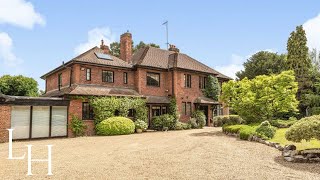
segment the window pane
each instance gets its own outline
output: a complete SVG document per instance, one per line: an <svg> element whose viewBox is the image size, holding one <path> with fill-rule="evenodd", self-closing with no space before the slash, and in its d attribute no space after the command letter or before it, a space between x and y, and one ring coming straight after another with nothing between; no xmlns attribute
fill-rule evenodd
<svg viewBox="0 0 320 180"><path fill-rule="evenodd" d="M162 114L167 114L167 108L168 107L164 106L162 108Z"/></svg>
<svg viewBox="0 0 320 180"><path fill-rule="evenodd" d="M105 82L108 82L113 83L113 72L111 71L103 71L102 74L103 78L102 76L102 80Z"/></svg>
<svg viewBox="0 0 320 180"><path fill-rule="evenodd" d="M186 104L186 115L190 116L191 114L191 103L189 102L187 103Z"/></svg>
<svg viewBox="0 0 320 180"><path fill-rule="evenodd" d="M91 80L91 69L86 69L86 80Z"/></svg>
<svg viewBox="0 0 320 180"><path fill-rule="evenodd" d="M182 115L186 115L186 103L184 101L182 104L182 109L181 113Z"/></svg>
<svg viewBox="0 0 320 180"><path fill-rule="evenodd" d="M32 138L49 137L49 127L50 107L46 106L35 106L33 107L32 118Z"/></svg>
<svg viewBox="0 0 320 180"><path fill-rule="evenodd" d="M152 86L160 86L160 74L156 73L147 73L147 85Z"/></svg>
<svg viewBox="0 0 320 180"><path fill-rule="evenodd" d="M127 84L128 83L127 78L127 73L125 71L123 75L124 83L125 84Z"/></svg>
<svg viewBox="0 0 320 180"><path fill-rule="evenodd" d="M153 106L152 109L152 115L155 116L160 116L161 114L160 115L161 110L160 106Z"/></svg>
<svg viewBox="0 0 320 180"><path fill-rule="evenodd" d="M65 106L53 106L52 109L52 118L51 135L52 137L57 136L66 136L67 134L67 107Z"/></svg>
<svg viewBox="0 0 320 180"><path fill-rule="evenodd" d="M12 106L11 117L11 129L14 129L13 134L13 139L25 139L29 138L30 118L30 106Z"/></svg>

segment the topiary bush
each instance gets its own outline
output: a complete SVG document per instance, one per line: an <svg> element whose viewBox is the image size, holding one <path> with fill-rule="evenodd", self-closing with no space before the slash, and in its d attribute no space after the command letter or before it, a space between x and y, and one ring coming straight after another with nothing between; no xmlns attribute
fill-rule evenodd
<svg viewBox="0 0 320 180"><path fill-rule="evenodd" d="M235 134L239 133L240 129L247 126L248 125L224 125L222 128L223 132L226 132Z"/></svg>
<svg viewBox="0 0 320 180"><path fill-rule="evenodd" d="M135 129L140 129L145 131L148 127L148 124L147 123L143 121L138 119L138 121L137 119L134 123L135 125Z"/></svg>
<svg viewBox="0 0 320 180"><path fill-rule="evenodd" d="M203 128L205 126L206 122L206 117L203 111L199 110L197 110L193 112L192 117L193 118L197 119L196 120L197 126L197 128Z"/></svg>
<svg viewBox="0 0 320 180"><path fill-rule="evenodd" d="M134 133L135 129L135 125L134 123L131 119L123 117L111 117L99 123L96 127L96 131L97 135L108 135L106 136L115 135L121 135L130 134Z"/></svg>
<svg viewBox="0 0 320 180"><path fill-rule="evenodd" d="M216 127L221 127L226 124L228 125L243 124L244 122L244 121L240 116L236 115L226 115L224 116L217 116L213 117L213 125Z"/></svg>
<svg viewBox="0 0 320 180"><path fill-rule="evenodd" d="M277 128L270 125L269 121L265 121L260 124L260 125L256 130L257 135L262 138L265 139L269 139L273 138L275 133L276 133Z"/></svg>
<svg viewBox="0 0 320 180"><path fill-rule="evenodd" d="M301 142L304 138L304 140L309 141L313 138L320 140L320 115L314 115L316 116L312 116L304 118L303 118L296 123L291 126L287 131L285 135L286 139L290 141L297 142Z"/></svg>
<svg viewBox="0 0 320 180"><path fill-rule="evenodd" d="M174 116L167 114L163 114L165 115L157 116L153 117L152 122L152 128L155 130L163 130L167 128L170 130L174 130L175 128L175 124L176 126L177 121L174 117Z"/></svg>
<svg viewBox="0 0 320 180"><path fill-rule="evenodd" d="M76 136L74 137L83 136L85 132L85 131L87 128L87 127L82 120L75 115L72 115L72 118L70 126L72 133Z"/></svg>

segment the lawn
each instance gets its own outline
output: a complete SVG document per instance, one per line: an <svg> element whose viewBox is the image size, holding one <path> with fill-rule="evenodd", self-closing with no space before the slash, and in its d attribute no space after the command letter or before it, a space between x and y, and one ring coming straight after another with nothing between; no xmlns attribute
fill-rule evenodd
<svg viewBox="0 0 320 180"><path fill-rule="evenodd" d="M275 135L271 140L270 138L270 142L280 143L281 145L285 145L292 144L296 146L298 150L300 150L312 148L320 148L320 141L318 140L312 140L308 142L307 143L304 139L301 143L295 143L291 141L286 140L285 136L285 132L286 132L288 128L282 128L277 130Z"/></svg>

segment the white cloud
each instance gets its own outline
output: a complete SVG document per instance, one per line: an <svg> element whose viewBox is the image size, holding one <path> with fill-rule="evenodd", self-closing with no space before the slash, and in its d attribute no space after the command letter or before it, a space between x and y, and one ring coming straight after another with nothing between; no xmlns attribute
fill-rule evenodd
<svg viewBox="0 0 320 180"><path fill-rule="evenodd" d="M40 13L39 13L35 11L33 5L29 2L24 1L26 0L0 0L0 4L1 8L0 13L0 24L4 24L5 23L22 27L30 29L32 29L35 24L45 25L45 20Z"/></svg>
<svg viewBox="0 0 320 180"><path fill-rule="evenodd" d="M231 60L229 64L222 66L216 66L215 69L223 74L228 76L234 79L236 79L236 72L237 72L244 69L243 64L246 60L250 58L251 56L260 51L255 51L255 52L248 54L250 55L243 56L236 54L232 54L231 56ZM270 49L267 49L265 50L262 51L276 52L274 50Z"/></svg>
<svg viewBox="0 0 320 180"><path fill-rule="evenodd" d="M315 49L320 50L320 32L319 34L320 26L320 13L319 15L315 17L310 19L303 24L303 26L306 32L307 40L308 38L308 42L307 44L310 50L314 48L317 48Z"/></svg>
<svg viewBox="0 0 320 180"><path fill-rule="evenodd" d="M101 43L102 38L104 40L104 44L109 46L110 44L110 43L114 42L114 36L111 31L110 28L94 28L88 32L88 38L87 42L79 44L74 50L74 53L78 55L90 49L95 46L99 46Z"/></svg>
<svg viewBox="0 0 320 180"><path fill-rule="evenodd" d="M23 62L22 60L17 57L16 56L13 52L12 50L13 46L12 40L8 34L4 32L0 32L0 64L2 59L2 61L3 65L7 67L14 68L16 67Z"/></svg>

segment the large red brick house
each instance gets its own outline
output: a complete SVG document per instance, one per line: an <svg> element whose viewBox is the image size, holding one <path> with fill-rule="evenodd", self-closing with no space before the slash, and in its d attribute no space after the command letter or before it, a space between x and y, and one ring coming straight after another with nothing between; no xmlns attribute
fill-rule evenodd
<svg viewBox="0 0 320 180"><path fill-rule="evenodd" d="M133 55L132 52L132 34L128 32L121 35L120 40L120 58L114 56L109 53L109 47L103 44L103 39L99 47L94 47L40 77L46 81L45 97L62 97L70 100L69 114L74 114L82 117L86 124L90 126L89 134L93 133L92 109L88 103L82 100L69 98L73 96L113 96L120 97L125 96L146 98L149 111L149 123L152 117L166 113L170 97L176 97L181 122L189 120L191 113L197 108L203 110L207 117L207 125L211 125L210 119L215 115L228 114L228 108L224 108L220 102L216 102L203 96L202 91L206 85L206 79L208 75L216 76L221 84L222 83L231 79L185 54L179 52L179 49L172 45L170 46L169 50L165 50L148 46L137 50Z"/></svg>

